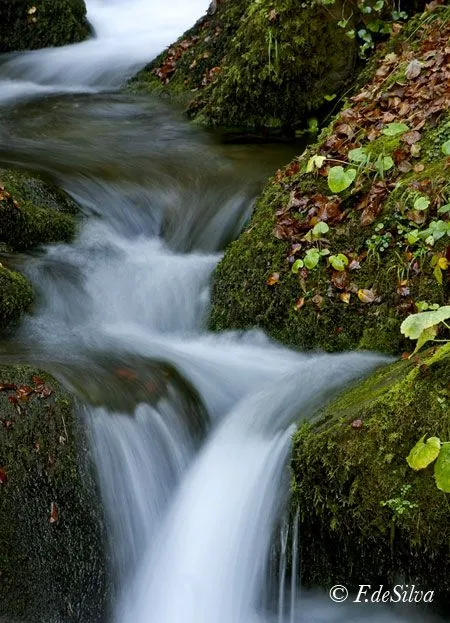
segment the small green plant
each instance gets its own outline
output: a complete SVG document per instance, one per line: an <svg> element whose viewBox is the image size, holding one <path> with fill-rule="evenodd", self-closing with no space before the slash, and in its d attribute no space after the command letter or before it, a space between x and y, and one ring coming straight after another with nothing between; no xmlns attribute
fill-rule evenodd
<svg viewBox="0 0 450 623"><path fill-rule="evenodd" d="M328 185L330 189L333 193L340 193L342 192L351 186L355 179L358 172L354 168L345 169L341 166L335 166L329 169L328 176Z"/></svg>
<svg viewBox="0 0 450 623"><path fill-rule="evenodd" d="M442 491L446 493L450 493L450 442L443 442L437 437L430 437L425 443L425 434L415 445L411 450L406 460L409 466L416 471L424 469L434 462L434 476L437 487Z"/></svg>
<svg viewBox="0 0 450 623"><path fill-rule="evenodd" d="M296 275L302 268L306 268L312 270L317 267L322 257L328 256L330 252L329 249L325 249L311 248L306 253L304 257L296 260L293 264L291 270Z"/></svg>
<svg viewBox="0 0 450 623"><path fill-rule="evenodd" d="M411 485L406 484L401 487L399 496L391 499L380 502L381 506L389 508L393 513L393 518L394 522L401 520L403 516L419 505L416 504L407 499L407 495L411 489Z"/></svg>
<svg viewBox="0 0 450 623"><path fill-rule="evenodd" d="M336 270L340 272L341 272L345 271L346 267L347 265L348 267L349 261L348 259L344 254L340 253L336 255L331 255L328 259L330 265Z"/></svg>

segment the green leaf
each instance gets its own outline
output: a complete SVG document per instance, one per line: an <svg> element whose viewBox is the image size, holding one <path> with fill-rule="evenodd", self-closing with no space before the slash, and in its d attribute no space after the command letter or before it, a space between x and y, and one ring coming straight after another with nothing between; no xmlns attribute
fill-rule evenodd
<svg viewBox="0 0 450 623"><path fill-rule="evenodd" d="M346 269L345 268L349 263L348 258L343 254L336 254L338 255L333 255L329 257L329 261L331 266L336 270L342 272Z"/></svg>
<svg viewBox="0 0 450 623"><path fill-rule="evenodd" d="M424 469L438 457L441 447L441 442L439 438L435 437L430 437L424 444L425 434L411 450L406 460L408 464L412 469L417 470Z"/></svg>
<svg viewBox="0 0 450 623"><path fill-rule="evenodd" d="M314 248L315 249L310 249L306 254L304 260L305 267L311 270L315 268L316 267L320 260L320 254L319 250Z"/></svg>
<svg viewBox="0 0 450 623"><path fill-rule="evenodd" d="M335 166L330 169L328 175L328 185L330 189L333 193L339 193L345 190L352 184L356 177L356 169L350 169L344 170L343 166Z"/></svg>
<svg viewBox="0 0 450 623"><path fill-rule="evenodd" d="M293 264L291 269L294 274L297 274L300 269L304 267L304 263L302 259L297 259Z"/></svg>
<svg viewBox="0 0 450 623"><path fill-rule="evenodd" d="M433 326L423 330L417 341L416 346L412 354L417 353L427 342L435 339L437 334L438 330L437 326Z"/></svg>
<svg viewBox="0 0 450 623"><path fill-rule="evenodd" d="M364 148L361 147L350 150L348 153L348 158L351 162L362 163L366 163L368 158L367 152L366 152Z"/></svg>
<svg viewBox="0 0 450 623"><path fill-rule="evenodd" d="M443 284L443 279L442 270L440 266L438 265L436 265L433 271L433 274L438 284L441 285Z"/></svg>
<svg viewBox="0 0 450 623"><path fill-rule="evenodd" d="M414 203L414 210L421 211L426 210L429 206L431 202L427 197L422 196L417 198Z"/></svg>
<svg viewBox="0 0 450 623"><path fill-rule="evenodd" d="M442 144L441 149L444 155L449 156L450 156L450 140L447 140Z"/></svg>
<svg viewBox="0 0 450 623"><path fill-rule="evenodd" d="M450 203L449 203L440 207L437 212L441 214L449 213L450 211Z"/></svg>
<svg viewBox="0 0 450 623"><path fill-rule="evenodd" d="M333 94L329 95L325 95L324 98L326 101L330 102L334 100L337 96L336 94Z"/></svg>
<svg viewBox="0 0 450 623"><path fill-rule="evenodd" d="M310 173L314 171L316 169L320 169L323 165L326 159L326 157L325 156L313 155L308 161L306 169L306 173Z"/></svg>
<svg viewBox="0 0 450 623"><path fill-rule="evenodd" d="M392 158L389 156L384 156L383 159L383 164L384 170L388 170L392 168L394 166L394 162Z"/></svg>
<svg viewBox="0 0 450 623"><path fill-rule="evenodd" d="M402 123L389 123L384 129L383 127L382 133L387 136L396 136L404 133L408 131L410 129L409 128L406 124Z"/></svg>
<svg viewBox="0 0 450 623"><path fill-rule="evenodd" d="M443 306L438 309L439 310L422 312L408 316L402 323L400 329L402 334L411 339L418 339L424 330L450 318L450 306Z"/></svg>
<svg viewBox="0 0 450 623"><path fill-rule="evenodd" d="M381 11L384 5L384 0L377 0L377 1L374 5L374 10L377 11Z"/></svg>
<svg viewBox="0 0 450 623"><path fill-rule="evenodd" d="M313 237L317 238L321 236L322 234L326 234L329 230L330 229L326 222L320 221L313 227L312 232Z"/></svg>
<svg viewBox="0 0 450 623"><path fill-rule="evenodd" d="M406 237L408 244L413 245L417 243L420 238L420 234L419 230L412 230L406 234Z"/></svg>
<svg viewBox="0 0 450 623"><path fill-rule="evenodd" d="M438 459L435 465L434 470L434 474L437 487L443 492L450 493L450 442L446 442L442 444Z"/></svg>

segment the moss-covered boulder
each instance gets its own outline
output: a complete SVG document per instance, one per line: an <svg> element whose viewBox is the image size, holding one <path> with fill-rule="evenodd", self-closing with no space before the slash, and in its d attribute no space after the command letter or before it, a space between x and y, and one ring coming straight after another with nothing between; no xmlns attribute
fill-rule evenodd
<svg viewBox="0 0 450 623"><path fill-rule="evenodd" d="M449 494L438 489L433 476L433 465L415 473L405 461L411 449L423 435L440 437L441 441L449 441L450 385L450 343L439 350L420 359L397 362L378 371L354 388L347 391L319 413L313 420L300 426L294 437L292 464L292 503L294 508L299 507L301 516L300 551L304 584L328 587L339 584L355 589L360 583L393 587L396 583L415 584L419 590L435 590L435 602L447 603L450 596L450 547Z"/></svg>
<svg viewBox="0 0 450 623"><path fill-rule="evenodd" d="M38 0L34 2L30 0L3 0L0 4L0 53L64 45L83 41L92 33L86 17L86 6L84 0Z"/></svg>
<svg viewBox="0 0 450 623"><path fill-rule="evenodd" d="M23 313L27 312L31 307L33 300L33 292L30 284L23 276L18 273L9 270L0 263L0 333L16 324Z"/></svg>
<svg viewBox="0 0 450 623"><path fill-rule="evenodd" d="M58 189L49 185L37 177L23 172L14 171L7 169L0 169L0 242L7 244L12 250L25 250L41 244L47 244L62 241L70 241L75 232L75 222L74 215L77 210L75 203L64 193Z"/></svg>
<svg viewBox="0 0 450 623"><path fill-rule="evenodd" d="M100 621L104 615L106 593L103 520L91 470L86 441L75 417L73 401L56 380L45 373L25 366L8 366L0 365L0 618L39 623L54 621Z"/></svg>
<svg viewBox="0 0 450 623"><path fill-rule="evenodd" d="M326 7L314 2L300 3L296 0L285 0L275 3L271 0L224 0L216 3L216 11L202 19L173 45L137 75L130 85L133 90L148 90L169 95L188 103L189 115L210 125L246 128L278 128L302 123L305 114L324 104L324 96L342 88L352 72L356 58L356 43L345 35L345 31L336 24L345 12L350 14L340 1Z"/></svg>
<svg viewBox="0 0 450 623"><path fill-rule="evenodd" d="M398 331L402 318L428 305L441 305L449 302L450 222L450 169L449 165L450 135L449 99L445 63L450 27L450 8L440 7L415 19L380 51L367 70L365 84L346 104L320 136L318 142L271 179L257 203L251 222L239 239L230 245L216 271L213 287L211 325L214 330L241 329L258 326L280 341L302 349L321 348L332 351L360 348L397 353L409 347Z"/></svg>

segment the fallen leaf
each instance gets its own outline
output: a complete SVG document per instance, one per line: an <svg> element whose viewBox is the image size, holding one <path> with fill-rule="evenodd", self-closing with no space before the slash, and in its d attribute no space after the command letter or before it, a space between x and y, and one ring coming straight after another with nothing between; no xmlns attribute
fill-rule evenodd
<svg viewBox="0 0 450 623"><path fill-rule="evenodd" d="M279 281L280 276L279 273L273 273L268 277L267 282L266 280L267 285L272 286L276 285Z"/></svg>
<svg viewBox="0 0 450 623"><path fill-rule="evenodd" d="M376 295L373 290L367 289L359 289L357 294L360 301L365 304L369 304L374 302L376 298Z"/></svg>
<svg viewBox="0 0 450 623"><path fill-rule="evenodd" d="M8 480L7 474L5 469L4 468L0 468L0 485L3 484L7 484Z"/></svg>
<svg viewBox="0 0 450 623"><path fill-rule="evenodd" d="M55 502L52 502L50 508L50 513L49 522L50 524L57 523L59 519L59 513L58 508Z"/></svg>
<svg viewBox="0 0 450 623"><path fill-rule="evenodd" d="M416 78L420 75L422 68L422 64L419 60L413 59L409 63L405 72L405 75L408 80L412 80Z"/></svg>

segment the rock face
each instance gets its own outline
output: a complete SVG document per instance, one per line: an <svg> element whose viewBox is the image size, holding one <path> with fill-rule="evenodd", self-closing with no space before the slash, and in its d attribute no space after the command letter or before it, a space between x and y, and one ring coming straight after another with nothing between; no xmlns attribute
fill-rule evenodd
<svg viewBox="0 0 450 623"><path fill-rule="evenodd" d="M56 380L45 373L25 366L0 366L0 619L26 621L30 623L45 623L56 620L71 621L100 621L105 614L106 584L103 523L98 496L94 483L85 439L75 420L73 401Z"/></svg>
<svg viewBox="0 0 450 623"><path fill-rule="evenodd" d="M305 114L323 104L325 95L333 93L344 85L352 72L356 56L356 46L337 25L337 14L341 15L342 5L337 3L331 7L301 5L297 0L286 0L275 8L271 2L252 2L248 0L224 0L215 4L206 16L132 80L129 88L160 93L180 99L186 103L191 117L210 125L246 128L280 128L300 123Z"/></svg>
<svg viewBox="0 0 450 623"><path fill-rule="evenodd" d="M309 422L302 425L294 436L292 464L292 502L294 507L299 506L301 514L301 564L304 584L330 587L340 583L353 590L362 583L392 587L396 584L415 584L418 589L435 591L435 601L448 605L450 593L450 560L448 554L450 535L450 524L448 520L448 495L438 489L434 480L432 466L416 472L409 467L405 460L413 446L423 435L440 437L442 441L449 441L448 416L450 409L450 343L414 362L403 361L382 369L356 387L347 391Z"/></svg>
<svg viewBox="0 0 450 623"><path fill-rule="evenodd" d="M322 348L331 351L359 348L376 350L394 354L411 347L398 331L402 319L425 304L443 305L449 301L450 222L448 205L450 136L449 100L445 64L447 40L450 33L450 9L441 7L415 19L380 51L365 72L363 85L322 133L318 142L271 179L259 200L248 228L230 245L217 269L213 286L211 325L214 330L241 329L258 326L280 341L302 349Z"/></svg>
<svg viewBox="0 0 450 623"><path fill-rule="evenodd" d="M0 4L0 21L1 25L0 40L0 53L6 52L35 49L54 46L59 46L82 41L92 33L86 18L86 8L84 0L12 0L3 0Z"/></svg>
<svg viewBox="0 0 450 623"><path fill-rule="evenodd" d="M38 178L25 173L0 168L0 240L1 250L8 253L1 261L0 270L0 332L16 324L22 314L30 309L33 297L31 286L23 276L7 269L9 252L26 250L42 244L48 244L61 241L69 241L74 235L76 222L74 216L78 209L75 203L63 192L47 184Z"/></svg>

